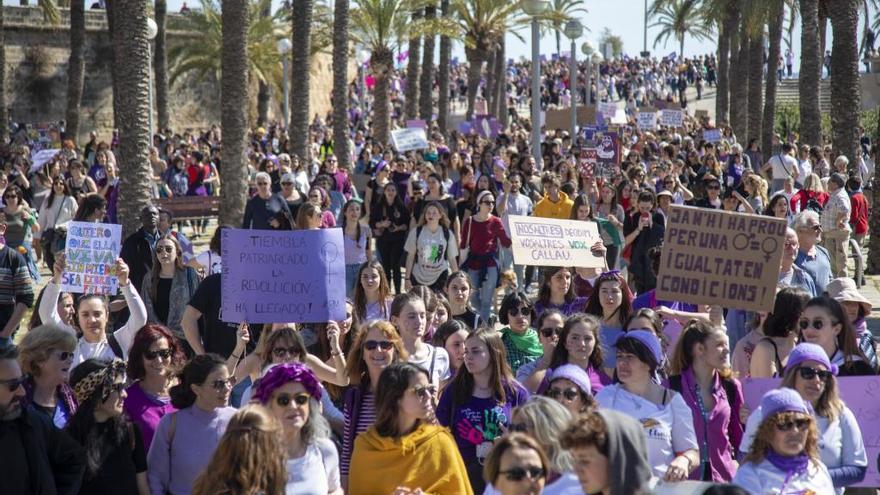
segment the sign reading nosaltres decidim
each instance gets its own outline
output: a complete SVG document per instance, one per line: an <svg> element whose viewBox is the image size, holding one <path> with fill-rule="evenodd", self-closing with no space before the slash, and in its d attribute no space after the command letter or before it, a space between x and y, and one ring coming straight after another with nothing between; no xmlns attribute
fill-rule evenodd
<svg viewBox="0 0 880 495"><path fill-rule="evenodd" d="M786 227L785 219L685 206L672 206L668 216L657 283L657 299L702 304L718 304L723 307L757 311L769 311L773 308Z"/></svg>
<svg viewBox="0 0 880 495"><path fill-rule="evenodd" d="M543 266L596 267L600 268L605 266L605 256L594 256L590 248L601 239L596 223L592 222L512 215L508 217L514 262L522 265Z"/></svg>

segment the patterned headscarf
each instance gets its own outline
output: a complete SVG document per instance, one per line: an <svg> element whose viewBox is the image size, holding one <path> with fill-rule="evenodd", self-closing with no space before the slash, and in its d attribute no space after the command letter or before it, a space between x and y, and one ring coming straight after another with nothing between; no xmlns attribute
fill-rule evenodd
<svg viewBox="0 0 880 495"><path fill-rule="evenodd" d="M95 393L101 389L101 402L106 401L111 391L111 386L125 376L125 364L122 360L114 359L107 367L91 372L84 378L77 383L74 389L75 395L78 403L82 404L90 398Z"/></svg>

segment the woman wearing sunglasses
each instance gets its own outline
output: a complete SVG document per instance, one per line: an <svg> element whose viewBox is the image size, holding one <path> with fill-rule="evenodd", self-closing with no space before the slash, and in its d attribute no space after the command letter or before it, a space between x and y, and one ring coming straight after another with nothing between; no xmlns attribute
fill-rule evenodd
<svg viewBox="0 0 880 495"><path fill-rule="evenodd" d="M778 494L807 493L828 494L835 492L828 470L819 457L817 426L809 406L796 391L789 388L782 388L768 391L761 400L760 422L756 430L755 439L733 479L733 483L755 494Z"/></svg>
<svg viewBox="0 0 880 495"><path fill-rule="evenodd" d="M492 448L493 442L501 436L510 422L511 410L528 399L528 391L514 379L504 355L505 351L501 337L496 331L484 327L471 334L465 342L465 354L464 365L442 393L437 410L437 420L452 431L461 454L468 466L468 476L475 493L482 493L484 487L480 468Z"/></svg>
<svg viewBox="0 0 880 495"><path fill-rule="evenodd" d="M491 191L481 191L476 198L477 212L463 223L460 241L460 256L463 258L459 264L460 269L466 270L470 277L472 287L471 302L483 321L488 321L499 274L498 246L511 247L511 241L505 230L501 219L494 215L495 198Z"/></svg>
<svg viewBox="0 0 880 495"><path fill-rule="evenodd" d="M861 481L866 473L867 459L861 430L851 410L843 403L838 394L837 367L831 363L822 348L814 344L800 343L792 352L785 370L781 386L795 390L805 402L809 403L816 417L819 443L819 457L828 470L838 494L842 494L845 487ZM740 450L744 456L753 444L763 412L758 408L749 416Z"/></svg>
<svg viewBox="0 0 880 495"><path fill-rule="evenodd" d="M573 364L565 364L553 370L552 374L548 374L549 384L543 393L552 400L556 401L566 408L573 417L589 412L596 408L596 402L593 396L589 375L580 367Z"/></svg>
<svg viewBox="0 0 880 495"><path fill-rule="evenodd" d="M140 291L143 296L143 301L147 310L149 321L159 323L170 329L181 342L187 342L181 324L183 313L188 303L192 298L200 282L196 269L184 265L182 249L178 241L173 235L168 234L163 236L157 241L153 255L152 268L144 277Z"/></svg>
<svg viewBox="0 0 880 495"><path fill-rule="evenodd" d="M878 366L878 358L872 334L867 327L867 317L871 314L872 304L865 296L860 293L854 279L847 277L843 277L832 280L826 287L828 296L839 302L842 306L853 327L859 346L872 366Z"/></svg>
<svg viewBox="0 0 880 495"><path fill-rule="evenodd" d="M535 326L539 341L542 347L542 357L552 355L555 348L559 341L559 335L561 334L565 319L563 315L558 310L552 309L548 309L541 314L537 319ZM521 365L516 373L516 379L528 389L530 387L526 383L528 379L537 369L542 363L542 359L536 359L534 361Z"/></svg>
<svg viewBox="0 0 880 495"><path fill-rule="evenodd" d="M550 468L550 461L537 441L528 435L515 432L503 437L497 442L489 455L483 468L483 477L486 483L491 484L493 489L486 492L493 495L540 495L547 492L545 487L548 483L548 472ZM579 488L576 478L573 488Z"/></svg>
<svg viewBox="0 0 880 495"><path fill-rule="evenodd" d="M499 319L501 324L506 326L500 330L506 353L507 361L514 375L521 366L539 359L543 354L543 348L536 332L531 326L533 311L529 298L524 292L514 292L506 295L501 304L499 312Z"/></svg>
<svg viewBox="0 0 880 495"><path fill-rule="evenodd" d="M384 368L378 380L383 384L376 393L376 423L357 438L351 462L351 473L348 493L352 495L410 493L418 489L425 493L473 495L462 458L459 454L452 436L446 428L433 424L435 390L425 369L412 363L396 363Z"/></svg>
<svg viewBox="0 0 880 495"><path fill-rule="evenodd" d="M197 356L187 363L178 377L178 383L170 389L171 403L178 411L165 415L160 421L148 454L148 478L150 493L179 495L190 493L197 477L206 467L219 443L229 421L236 410L228 405L231 391L235 384L235 378L230 376L225 360L216 354L205 354Z"/></svg>
<svg viewBox="0 0 880 495"><path fill-rule="evenodd" d="M29 406L37 413L42 414L58 428L63 428L77 409L76 397L68 384L70 374L74 361L75 337L71 334L50 325L44 325L30 330L20 342L18 360L26 378L23 384L25 391L23 406Z"/></svg>
<svg viewBox="0 0 880 495"><path fill-rule="evenodd" d="M126 389L127 395L124 402L126 415L138 427L143 438L145 451L149 450L158 424L162 417L176 410L171 403L169 388L174 385L176 372L182 367L185 361L185 356L178 342L167 328L156 324L148 324L139 330L133 342L126 368L127 378L135 383Z"/></svg>
<svg viewBox="0 0 880 495"><path fill-rule="evenodd" d="M867 358L860 348L851 321L843 307L838 301L827 296L821 296L809 300L803 310L798 325L801 335L806 342L817 344L827 353L831 363L839 368L839 376L854 376L873 375L877 374L877 369L869 363Z"/></svg>
<svg viewBox="0 0 880 495"><path fill-rule="evenodd" d="M396 362L406 361L409 356L398 333L392 324L386 321L372 320L361 327L354 339L347 361L346 371L351 384L346 390L343 397L344 426L340 462L340 470L345 486L349 472L349 466L356 436L366 431L376 421L376 397L380 376L384 369Z"/></svg>
<svg viewBox="0 0 880 495"><path fill-rule="evenodd" d="M269 409L283 427L282 443L287 457L286 464L288 477L285 491L290 494L307 493L341 495L342 491L339 470L339 461L335 446L329 438L331 429L321 414L320 401L323 394L321 386L316 377L308 367L298 362L273 366L261 379L252 398Z"/></svg>
<svg viewBox="0 0 880 495"><path fill-rule="evenodd" d="M120 360L109 362L90 358L76 367L71 374L71 383L80 406L67 425L66 432L85 449L86 468L79 494L105 494L136 495L148 493L146 454L140 430L132 425L123 410L123 402L126 398L125 383L125 363Z"/></svg>

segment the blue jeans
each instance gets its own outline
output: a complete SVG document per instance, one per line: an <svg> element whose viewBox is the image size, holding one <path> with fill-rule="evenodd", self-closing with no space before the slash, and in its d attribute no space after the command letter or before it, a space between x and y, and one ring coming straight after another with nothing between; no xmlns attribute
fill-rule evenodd
<svg viewBox="0 0 880 495"><path fill-rule="evenodd" d="M498 275L498 268L494 266L487 268L486 276L482 284L479 283L480 270L468 270L472 287L471 304L478 313L484 322L488 321L491 311L493 301L494 291L497 285Z"/></svg>
<svg viewBox="0 0 880 495"><path fill-rule="evenodd" d="M358 272L362 264L345 264L346 282L346 296L351 299L353 296Z"/></svg>

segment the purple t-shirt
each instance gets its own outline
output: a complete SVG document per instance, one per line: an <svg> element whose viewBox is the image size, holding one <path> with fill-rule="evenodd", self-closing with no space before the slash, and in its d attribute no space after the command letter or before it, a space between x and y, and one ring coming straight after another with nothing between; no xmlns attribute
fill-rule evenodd
<svg viewBox="0 0 880 495"><path fill-rule="evenodd" d="M438 421L443 425L449 427L455 439L465 464L478 461L482 464L492 448L494 440L504 434L500 425L509 426L512 409L528 400L529 392L516 381L510 381L505 385L506 400L502 403L495 398L484 398L470 397L466 403L456 405L453 412L454 387L448 386L442 394L436 412Z"/></svg>

